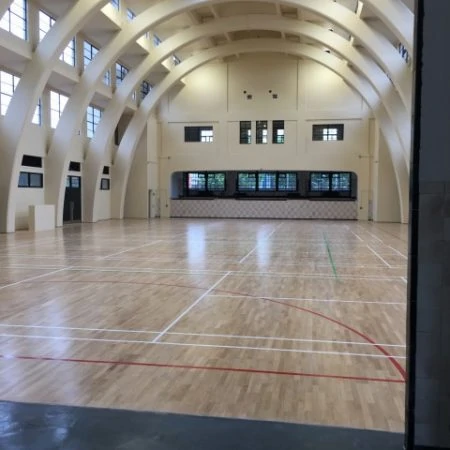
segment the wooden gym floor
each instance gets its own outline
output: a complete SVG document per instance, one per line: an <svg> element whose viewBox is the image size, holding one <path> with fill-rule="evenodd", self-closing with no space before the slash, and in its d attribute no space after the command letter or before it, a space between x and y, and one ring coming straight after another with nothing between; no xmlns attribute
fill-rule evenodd
<svg viewBox="0 0 450 450"><path fill-rule="evenodd" d="M201 415L248 418L395 431L403 431L404 422L407 226L353 222L312 221L174 220L118 221L68 226L53 232L32 233L24 232L0 236L0 399L4 400L174 412Z"/></svg>

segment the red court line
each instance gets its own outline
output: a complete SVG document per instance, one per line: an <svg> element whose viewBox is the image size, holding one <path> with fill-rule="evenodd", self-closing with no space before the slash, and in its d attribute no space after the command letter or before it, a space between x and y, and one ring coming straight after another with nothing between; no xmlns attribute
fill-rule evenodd
<svg viewBox="0 0 450 450"><path fill-rule="evenodd" d="M353 381L379 382L388 383L404 384L406 382L401 379L364 377L355 376L333 375L297 372L286 371L264 370L248 368L216 367L211 366L166 364L161 363L141 362L125 361L103 360L96 360L69 358L65 358L24 356L17 355L13 356L5 355L0 355L0 360L19 360L38 361L65 362L72 363L95 364L111 365L116 366L131 366L174 369L195 370L242 373L299 377L322 379L329 379Z"/></svg>
<svg viewBox="0 0 450 450"><path fill-rule="evenodd" d="M388 352L385 348L375 342L372 338L350 326L338 320L313 310L276 300L250 294L219 289L214 289L213 292L221 292L229 294L244 296L269 302L294 309L311 314L324 319L346 329L355 334L374 346L380 352L387 357L390 362L400 374L403 380L406 381L407 375L405 370L395 358L392 354ZM206 290L205 288L183 285L148 282L123 282L116 280L35 280L38 282L47 283L51 282L52 283L58 282L63 283L71 283L75 282L80 283L86 283L138 284L156 285L194 289Z"/></svg>

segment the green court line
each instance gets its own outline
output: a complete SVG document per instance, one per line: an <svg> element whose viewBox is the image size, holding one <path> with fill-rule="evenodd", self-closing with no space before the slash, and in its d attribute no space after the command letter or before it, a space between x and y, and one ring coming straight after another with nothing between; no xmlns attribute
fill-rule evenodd
<svg viewBox="0 0 450 450"><path fill-rule="evenodd" d="M324 238L330 263L332 267L334 275L336 279L339 279L336 268L336 266L333 259L330 247L329 242L325 233L323 233Z"/></svg>

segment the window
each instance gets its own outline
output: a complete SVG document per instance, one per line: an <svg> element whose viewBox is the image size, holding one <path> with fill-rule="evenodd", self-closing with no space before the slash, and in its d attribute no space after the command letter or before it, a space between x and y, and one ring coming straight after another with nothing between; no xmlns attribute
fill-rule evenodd
<svg viewBox="0 0 450 450"><path fill-rule="evenodd" d="M159 46L162 42L160 38L155 34L154 33L153 39L153 43L155 47Z"/></svg>
<svg viewBox="0 0 450 450"><path fill-rule="evenodd" d="M151 84L144 80L141 84L141 98L144 99L149 93L152 88Z"/></svg>
<svg viewBox="0 0 450 450"><path fill-rule="evenodd" d="M267 144L268 140L268 128L267 130L268 122L266 121L256 121L256 144Z"/></svg>
<svg viewBox="0 0 450 450"><path fill-rule="evenodd" d="M136 15L131 9L127 8L126 12L127 16L127 18L130 22L131 21L136 17Z"/></svg>
<svg viewBox="0 0 450 450"><path fill-rule="evenodd" d="M275 144L284 144L285 140L285 136L284 121L282 120L272 121L272 143Z"/></svg>
<svg viewBox="0 0 450 450"><path fill-rule="evenodd" d="M103 175L109 175L110 173L110 167L108 166L104 166L103 169Z"/></svg>
<svg viewBox="0 0 450 450"><path fill-rule="evenodd" d="M42 168L42 158L40 157L29 155L24 155L22 159L22 166L33 167L38 168Z"/></svg>
<svg viewBox="0 0 450 450"><path fill-rule="evenodd" d="M200 142L209 143L213 142L214 132L212 126L185 126L185 142Z"/></svg>
<svg viewBox="0 0 450 450"><path fill-rule="evenodd" d="M102 110L92 106L89 106L87 109L86 120L87 128L86 130L88 139L89 138L93 138L94 135L97 127L100 122L102 115Z"/></svg>
<svg viewBox="0 0 450 450"><path fill-rule="evenodd" d="M242 192L245 191L256 191L257 183L257 173L253 172L249 172L251 173L238 173L238 191Z"/></svg>
<svg viewBox="0 0 450 450"><path fill-rule="evenodd" d="M206 174L204 173L189 173L188 176L188 190L202 191L206 191Z"/></svg>
<svg viewBox="0 0 450 450"><path fill-rule="evenodd" d="M69 166L69 171L76 172L81 172L81 163L79 162L70 161ZM73 177L71 178L75 178L77 177Z"/></svg>
<svg viewBox="0 0 450 450"><path fill-rule="evenodd" d="M331 177L331 190L337 192L349 192L351 189L351 174L349 173L333 173Z"/></svg>
<svg viewBox="0 0 450 450"><path fill-rule="evenodd" d="M99 50L93 45L89 42L88 41L84 41L83 48L83 56L84 70L94 58L97 54Z"/></svg>
<svg viewBox="0 0 450 450"><path fill-rule="evenodd" d="M240 144L251 144L252 140L252 138L251 121L241 121L240 124Z"/></svg>
<svg viewBox="0 0 450 450"><path fill-rule="evenodd" d="M207 187L208 191L225 191L225 182L226 176L224 172L220 172L222 173L208 173L207 176Z"/></svg>
<svg viewBox="0 0 450 450"><path fill-rule="evenodd" d="M120 8L120 0L111 0L110 3L116 10L119 10Z"/></svg>
<svg viewBox="0 0 450 450"><path fill-rule="evenodd" d="M329 191L330 189L330 184L329 173L311 173L310 176L310 191L317 192L322 192Z"/></svg>
<svg viewBox="0 0 450 450"><path fill-rule="evenodd" d="M339 141L343 140L344 136L344 124L332 124L330 125L313 125L313 135L312 137L313 141Z"/></svg>
<svg viewBox="0 0 450 450"><path fill-rule="evenodd" d="M297 189L297 174L293 172L291 173L279 173L278 176L278 191L286 191L295 192Z"/></svg>
<svg viewBox="0 0 450 450"><path fill-rule="evenodd" d="M0 71L0 95L1 111L1 115L5 115L6 113L15 90L20 80L20 78L16 76L3 71Z"/></svg>
<svg viewBox="0 0 450 450"><path fill-rule="evenodd" d="M55 23L56 21L55 19L44 12L39 10L39 40L41 41ZM60 56L59 59L64 62L70 65L75 66L75 37L69 43Z"/></svg>
<svg viewBox="0 0 450 450"><path fill-rule="evenodd" d="M27 40L27 31L28 26L27 19L27 0L14 0L3 16L0 21L0 28L5 30L22 39Z"/></svg>
<svg viewBox="0 0 450 450"><path fill-rule="evenodd" d="M42 173L20 172L19 176L18 187L27 188L42 188L43 186L43 175Z"/></svg>
<svg viewBox="0 0 450 450"><path fill-rule="evenodd" d="M121 84L125 77L128 73L129 70L126 67L119 63L117 63L115 64L116 70L116 84L117 86Z"/></svg>
<svg viewBox="0 0 450 450"><path fill-rule="evenodd" d="M50 116L51 128L56 128L60 118L68 101L68 97L54 91L50 91Z"/></svg>
<svg viewBox="0 0 450 450"><path fill-rule="evenodd" d="M106 178L101 178L100 189L101 190L105 190L109 191L110 189L110 179Z"/></svg>
<svg viewBox="0 0 450 450"><path fill-rule="evenodd" d="M176 66L180 64L181 62L180 58L175 55L173 55L172 58L173 64Z"/></svg>
<svg viewBox="0 0 450 450"><path fill-rule="evenodd" d="M272 172L268 173L259 173L258 176L258 190L261 191L276 191L276 174L275 172Z"/></svg>
<svg viewBox="0 0 450 450"><path fill-rule="evenodd" d="M32 119L32 123L34 124L41 125L42 115L42 106L41 99L39 99Z"/></svg>
<svg viewBox="0 0 450 450"><path fill-rule="evenodd" d="M187 189L187 195L193 194L194 196L200 192L204 194L208 193L221 192L225 192L225 182L226 176L225 172L194 172L190 173L184 173L185 186Z"/></svg>
<svg viewBox="0 0 450 450"><path fill-rule="evenodd" d="M337 173L329 172L312 172L310 175L310 192L327 192L333 194L344 193L350 195L351 191L351 174L348 172L341 172Z"/></svg>

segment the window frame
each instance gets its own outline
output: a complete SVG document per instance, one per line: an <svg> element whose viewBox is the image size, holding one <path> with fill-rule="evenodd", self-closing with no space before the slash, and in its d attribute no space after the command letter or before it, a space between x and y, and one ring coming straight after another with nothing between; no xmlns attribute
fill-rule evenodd
<svg viewBox="0 0 450 450"><path fill-rule="evenodd" d="M242 145L251 145L252 143L252 122L250 121L240 121L239 124L239 143Z"/></svg>
<svg viewBox="0 0 450 450"><path fill-rule="evenodd" d="M38 172L20 171L19 175L18 184L18 188L22 188L41 189L44 187L43 173L42 172ZM38 184L32 183L32 178L38 178ZM24 177L25 175L27 179L26 183L21 182L21 177Z"/></svg>
<svg viewBox="0 0 450 450"><path fill-rule="evenodd" d="M202 126L184 126L184 143L214 143L214 127L211 125L204 125ZM208 134L202 134L206 132Z"/></svg>
<svg viewBox="0 0 450 450"><path fill-rule="evenodd" d="M309 173L309 194L313 194L313 196L330 197L352 197L352 172L321 171L313 171ZM348 188L344 188L338 189L334 188L333 183L333 178L337 176L337 177L341 178L346 175L347 179L346 184ZM321 177L322 181L326 181L327 186L324 188L318 187L313 189L313 177L317 175Z"/></svg>
<svg viewBox="0 0 450 450"><path fill-rule="evenodd" d="M100 108L90 105L86 109L86 136L92 139L94 136L97 128L102 118L103 112Z"/></svg>
<svg viewBox="0 0 450 450"><path fill-rule="evenodd" d="M67 104L69 100L69 97L64 95L57 91L50 90L50 127L55 130L57 126ZM59 97L58 98L58 102L57 109L53 108L54 105L52 99L52 94ZM53 116L52 112L58 114L58 120L54 124ZM65 99L64 105L61 109L61 98Z"/></svg>
<svg viewBox="0 0 450 450"><path fill-rule="evenodd" d="M344 139L344 124L313 124L312 129L312 141L332 142L343 141ZM333 132L336 130L336 133Z"/></svg>
<svg viewBox="0 0 450 450"><path fill-rule="evenodd" d="M277 144L277 145L286 143L285 142L286 131L285 128L285 121L283 120L273 120L272 123L272 144ZM283 131L283 133L278 135L278 131Z"/></svg>
<svg viewBox="0 0 450 450"><path fill-rule="evenodd" d="M266 120L259 120L257 121L256 122L256 139L255 141L257 145L263 145L268 144L268 121Z"/></svg>
<svg viewBox="0 0 450 450"><path fill-rule="evenodd" d="M14 0L12 4L8 7L3 16L0 20L0 28L1 28L19 38L24 40L28 40L29 28L29 16L28 0ZM23 11L23 15L19 15L15 12L18 8ZM21 5L16 4L20 1ZM18 23L21 23L22 26L19 26ZM15 31L16 30L21 30L21 32Z"/></svg>

